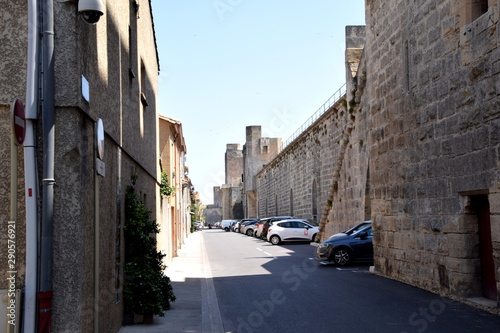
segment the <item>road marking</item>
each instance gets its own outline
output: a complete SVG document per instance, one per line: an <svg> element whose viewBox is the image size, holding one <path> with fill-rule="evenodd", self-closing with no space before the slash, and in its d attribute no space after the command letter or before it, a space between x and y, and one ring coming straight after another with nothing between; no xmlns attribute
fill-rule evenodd
<svg viewBox="0 0 500 333"><path fill-rule="evenodd" d="M274 258L274 259L278 259L278 257L274 256L275 255L268 253L270 252L262 251L263 253Z"/></svg>
<svg viewBox="0 0 500 333"><path fill-rule="evenodd" d="M212 271L206 250L203 233L200 238L200 242L202 258L202 266L204 278L201 283L202 309L202 332L224 332L220 310L213 280Z"/></svg>
<svg viewBox="0 0 500 333"><path fill-rule="evenodd" d="M277 259L279 258L259 248L255 248L258 250L269 256L274 257L272 258Z"/></svg>
<svg viewBox="0 0 500 333"><path fill-rule="evenodd" d="M328 265L332 265L335 263L326 261L320 261L321 266L322 265L326 265L324 266Z"/></svg>

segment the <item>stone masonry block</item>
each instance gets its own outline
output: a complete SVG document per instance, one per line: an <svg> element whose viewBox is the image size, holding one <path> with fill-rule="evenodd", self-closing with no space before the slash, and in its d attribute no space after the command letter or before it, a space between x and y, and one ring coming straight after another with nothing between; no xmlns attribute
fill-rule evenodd
<svg viewBox="0 0 500 333"><path fill-rule="evenodd" d="M450 292L460 297L471 297L480 294L479 284L477 282L479 278L477 274L454 273L454 274L449 275L449 282Z"/></svg>
<svg viewBox="0 0 500 333"><path fill-rule="evenodd" d="M459 234L463 233L468 234L477 234L478 230L478 225L477 218L472 215L463 215L455 217L449 217L446 221L443 227L443 233L455 233Z"/></svg>
<svg viewBox="0 0 500 333"><path fill-rule="evenodd" d="M500 214L500 193L493 193L489 195L490 210L491 214Z"/></svg>
<svg viewBox="0 0 500 333"><path fill-rule="evenodd" d="M456 198L446 198L442 199L443 204L442 207L442 213L448 215L452 215L457 214L459 213L461 208L460 203L460 201Z"/></svg>
<svg viewBox="0 0 500 333"><path fill-rule="evenodd" d="M468 177L457 177L451 180L451 187L453 192L465 192L478 190L482 190L491 186L492 182L492 175L488 173L484 173L480 174L472 175Z"/></svg>
<svg viewBox="0 0 500 333"><path fill-rule="evenodd" d="M394 247L398 249L403 249L412 250L416 249L417 244L415 235L410 231L405 231L407 232L395 232L394 235Z"/></svg>
<svg viewBox="0 0 500 333"><path fill-rule="evenodd" d="M441 256L448 256L449 254L449 250L447 244L447 235L441 234L439 234L438 236L437 234L438 253Z"/></svg>
<svg viewBox="0 0 500 333"><path fill-rule="evenodd" d="M464 274L477 274L480 270L480 259L478 258L471 259L457 258L449 257L445 257L444 260L445 266L451 271Z"/></svg>
<svg viewBox="0 0 500 333"><path fill-rule="evenodd" d="M491 231L492 241L495 242L500 242L500 215L491 215L490 219L491 227Z"/></svg>
<svg viewBox="0 0 500 333"><path fill-rule="evenodd" d="M477 234L448 234L447 244L449 251L449 256L457 258L477 258L479 255L479 238Z"/></svg>
<svg viewBox="0 0 500 333"><path fill-rule="evenodd" d="M493 145L500 143L500 119L496 120L492 121L491 120L489 130L490 128L490 143ZM499 110L500 108L500 102L499 100L497 107ZM500 82L499 84L499 92L500 90Z"/></svg>

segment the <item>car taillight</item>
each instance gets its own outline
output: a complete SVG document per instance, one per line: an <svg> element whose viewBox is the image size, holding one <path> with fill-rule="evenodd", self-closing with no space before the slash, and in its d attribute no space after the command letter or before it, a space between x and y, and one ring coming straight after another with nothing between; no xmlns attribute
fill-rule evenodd
<svg viewBox="0 0 500 333"><path fill-rule="evenodd" d="M268 233L272 231L272 228L269 228L268 231Z"/></svg>

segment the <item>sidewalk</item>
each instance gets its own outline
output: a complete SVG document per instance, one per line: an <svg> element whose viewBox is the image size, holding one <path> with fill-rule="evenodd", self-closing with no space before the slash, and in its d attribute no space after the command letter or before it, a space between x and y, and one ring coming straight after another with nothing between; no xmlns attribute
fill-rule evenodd
<svg viewBox="0 0 500 333"><path fill-rule="evenodd" d="M171 309L165 312L165 317L155 316L153 324L139 324L122 327L118 333L182 333L186 332L215 333L223 332L219 309L210 270L210 265L207 259L202 232L195 232L186 239L185 243L178 252L178 257L175 257L166 270L166 274L171 279L176 299L171 305Z"/></svg>

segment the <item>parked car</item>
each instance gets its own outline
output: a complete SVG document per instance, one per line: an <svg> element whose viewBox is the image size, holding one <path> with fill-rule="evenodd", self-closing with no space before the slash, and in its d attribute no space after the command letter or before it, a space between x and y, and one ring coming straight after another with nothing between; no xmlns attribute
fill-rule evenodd
<svg viewBox="0 0 500 333"><path fill-rule="evenodd" d="M352 262L373 262L373 247L372 243L373 233L371 225L349 235L331 238L318 245L316 259L323 261L329 261L341 266L347 265Z"/></svg>
<svg viewBox="0 0 500 333"><path fill-rule="evenodd" d="M194 230L197 231L202 230L203 226L202 222L200 221L196 221L194 224Z"/></svg>
<svg viewBox="0 0 500 333"><path fill-rule="evenodd" d="M242 233L247 235L250 236L254 236L254 234L256 230L259 223L259 221L257 218L255 221L251 222L244 226Z"/></svg>
<svg viewBox="0 0 500 333"><path fill-rule="evenodd" d="M238 221L234 220L222 220L221 223L221 228L226 231L230 231L234 223Z"/></svg>
<svg viewBox="0 0 500 333"><path fill-rule="evenodd" d="M319 221L315 220L317 219L312 219L308 218L310 219L304 219L305 222L313 226L318 226L319 228L319 223L320 225Z"/></svg>
<svg viewBox="0 0 500 333"><path fill-rule="evenodd" d="M319 228L311 225L305 222L301 219L292 219L288 220L284 220L271 222L267 231L267 240L271 242L274 246L282 242L299 241L314 241L318 232L319 232Z"/></svg>
<svg viewBox="0 0 500 333"><path fill-rule="evenodd" d="M293 217L287 216L280 216L276 217L271 217L260 219L259 224L255 233L254 232L255 237L266 239L267 235L267 230L271 222L285 220L289 219L293 219Z"/></svg>
<svg viewBox="0 0 500 333"><path fill-rule="evenodd" d="M335 234L329 237L329 239L343 236L350 235L366 227L371 225L371 220L369 220L363 222L344 232Z"/></svg>
<svg viewBox="0 0 500 333"><path fill-rule="evenodd" d="M239 230L239 226L241 222L241 220L234 220L236 221L232 224L231 228L231 231L236 232L240 231Z"/></svg>
<svg viewBox="0 0 500 333"><path fill-rule="evenodd" d="M256 224L258 223L258 219L243 219L240 224L239 228L239 232L245 234L246 234L247 227L251 225Z"/></svg>
<svg viewBox="0 0 500 333"><path fill-rule="evenodd" d="M231 224L230 229L231 230L229 231L236 232L236 227L239 222L239 220L234 220Z"/></svg>

